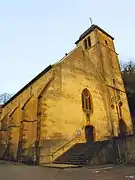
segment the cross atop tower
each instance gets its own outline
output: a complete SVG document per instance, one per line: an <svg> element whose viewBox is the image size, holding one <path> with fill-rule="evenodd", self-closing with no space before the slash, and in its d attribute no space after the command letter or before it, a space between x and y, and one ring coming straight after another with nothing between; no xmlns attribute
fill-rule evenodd
<svg viewBox="0 0 135 180"><path fill-rule="evenodd" d="M92 24L92 18L89 17L89 19L92 26L93 22Z"/></svg>

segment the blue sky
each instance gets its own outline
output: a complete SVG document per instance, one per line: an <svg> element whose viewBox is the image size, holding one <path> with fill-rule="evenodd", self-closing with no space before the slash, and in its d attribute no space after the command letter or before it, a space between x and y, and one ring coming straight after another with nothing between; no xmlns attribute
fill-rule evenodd
<svg viewBox="0 0 135 180"><path fill-rule="evenodd" d="M74 43L78 38L80 34L90 26L89 16L93 18L93 23L98 25L109 33L115 37L116 50L120 54L119 59L125 61L132 59L135 60L135 48L134 44L135 40L135 20L134 22L135 14L134 8L135 6L135 1L133 0L123 1L119 0L100 0L96 1L90 0L70 0L66 1L58 0L25 0L21 1L17 0L0 0L0 84L0 93L8 92L11 93L15 93L39 73L47 66L54 63L64 56L65 53L70 51L75 47Z"/></svg>

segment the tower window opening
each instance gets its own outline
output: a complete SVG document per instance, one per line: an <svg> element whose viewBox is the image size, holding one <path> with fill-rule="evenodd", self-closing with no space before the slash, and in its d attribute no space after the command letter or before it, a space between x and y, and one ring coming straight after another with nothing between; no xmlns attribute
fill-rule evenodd
<svg viewBox="0 0 135 180"><path fill-rule="evenodd" d="M86 50L87 48L87 39L84 40L84 46Z"/></svg>
<svg viewBox="0 0 135 180"><path fill-rule="evenodd" d="M91 40L89 36L88 38L88 47L92 46L91 45Z"/></svg>
<svg viewBox="0 0 135 180"><path fill-rule="evenodd" d="M108 45L107 39L106 41L105 39L105 44Z"/></svg>

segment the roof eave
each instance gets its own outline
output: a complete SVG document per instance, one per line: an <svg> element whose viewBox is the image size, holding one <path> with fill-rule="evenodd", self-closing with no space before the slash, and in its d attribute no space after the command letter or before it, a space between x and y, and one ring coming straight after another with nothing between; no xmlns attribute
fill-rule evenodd
<svg viewBox="0 0 135 180"><path fill-rule="evenodd" d="M29 85L31 85L42 76L47 73L51 68L52 70L52 67L54 66L50 65L46 68L33 79L20 90L13 96L4 104L2 105L2 109L3 108L14 99L20 94L27 88L31 86Z"/></svg>

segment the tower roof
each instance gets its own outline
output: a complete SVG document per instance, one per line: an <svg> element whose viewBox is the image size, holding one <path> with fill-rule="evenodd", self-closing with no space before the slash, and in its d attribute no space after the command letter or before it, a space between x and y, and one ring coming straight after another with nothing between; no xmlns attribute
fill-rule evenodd
<svg viewBox="0 0 135 180"><path fill-rule="evenodd" d="M82 40L84 38L95 29L97 28L99 30L105 34L113 40L115 39L105 31L98 26L93 24L92 26L88 28L85 32L81 34L79 38L75 43L76 44Z"/></svg>

